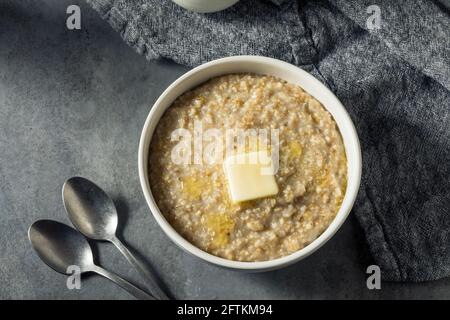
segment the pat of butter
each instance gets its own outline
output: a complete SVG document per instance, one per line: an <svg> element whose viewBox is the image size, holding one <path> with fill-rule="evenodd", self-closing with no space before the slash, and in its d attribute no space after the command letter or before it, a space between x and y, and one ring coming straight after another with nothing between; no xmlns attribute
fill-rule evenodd
<svg viewBox="0 0 450 320"><path fill-rule="evenodd" d="M274 173L274 169L272 157L265 151L245 153L230 156L226 158L223 164L224 171L228 184L231 200L235 203L264 197L274 195L278 193L278 187L275 180Z"/></svg>

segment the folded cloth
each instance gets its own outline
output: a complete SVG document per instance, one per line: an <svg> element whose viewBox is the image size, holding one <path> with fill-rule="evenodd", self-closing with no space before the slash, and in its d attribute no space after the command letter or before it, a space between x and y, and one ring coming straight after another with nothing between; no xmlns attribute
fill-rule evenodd
<svg viewBox="0 0 450 320"><path fill-rule="evenodd" d="M356 1L336 0L323 1L267 0L242 0L232 7L219 13L201 14L186 11L168 0L87 0L122 36L124 40L138 52L150 59L164 57L189 66L194 66L213 59L233 55L260 55L274 57L294 64L306 69L322 81L336 94L346 107L357 128L361 141L363 153L363 175L361 188L353 210L362 226L371 252L377 264L381 267L383 279L397 281L423 281L441 278L450 275L450 33L450 17L448 6L436 1L399 1L377 0L375 8L369 0Z"/></svg>

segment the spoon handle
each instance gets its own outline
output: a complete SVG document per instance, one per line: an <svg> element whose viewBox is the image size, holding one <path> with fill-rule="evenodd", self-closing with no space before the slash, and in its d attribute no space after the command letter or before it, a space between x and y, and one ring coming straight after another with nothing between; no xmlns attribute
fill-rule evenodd
<svg viewBox="0 0 450 320"><path fill-rule="evenodd" d="M147 280L150 291L155 298L162 300L168 300L168 297L161 288L158 284L157 280L155 277L155 275L146 268L128 249L116 236L111 241L119 250L126 258L137 270L143 278Z"/></svg>
<svg viewBox="0 0 450 320"><path fill-rule="evenodd" d="M96 265L95 264L90 271L92 271L96 273L105 277L118 285L135 297L142 300L155 300L155 298L122 278L115 274Z"/></svg>

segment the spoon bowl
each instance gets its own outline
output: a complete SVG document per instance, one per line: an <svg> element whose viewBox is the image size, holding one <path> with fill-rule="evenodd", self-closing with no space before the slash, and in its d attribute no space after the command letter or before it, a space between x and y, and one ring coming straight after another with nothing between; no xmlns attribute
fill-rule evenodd
<svg viewBox="0 0 450 320"><path fill-rule="evenodd" d="M87 240L73 228L58 222L50 220L39 220L32 225L29 229L28 234L31 243L34 249L42 260L49 266L56 271L63 274L68 274L67 269L71 266L76 265L84 272L91 271L94 264L92 251Z"/></svg>
<svg viewBox="0 0 450 320"><path fill-rule="evenodd" d="M101 188L87 179L80 177L74 177L67 180L62 189L64 205L71 221L76 228L87 237L96 240L110 240L115 238L118 222L118 215L113 201Z"/></svg>

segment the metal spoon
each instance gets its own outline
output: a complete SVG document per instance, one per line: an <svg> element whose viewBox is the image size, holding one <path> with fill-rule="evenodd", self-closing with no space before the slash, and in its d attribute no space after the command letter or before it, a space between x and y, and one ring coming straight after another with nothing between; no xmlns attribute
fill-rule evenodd
<svg viewBox="0 0 450 320"><path fill-rule="evenodd" d="M34 249L42 260L49 266L56 271L63 274L68 274L68 266L78 266L81 273L94 272L111 280L137 298L147 300L153 300L154 298L148 294L117 275L106 270L101 267L94 264L92 251L87 240L78 232L74 229L62 223L50 220L39 220L32 224L28 232L28 236Z"/></svg>
<svg viewBox="0 0 450 320"><path fill-rule="evenodd" d="M138 260L135 257L116 236L116 231L118 223L118 217L116 208L111 198L98 186L89 180L81 177L74 177L67 180L64 184L62 191L64 205L71 221L76 228L87 237L92 239L108 241L114 244L132 265L138 270L142 277L148 281L150 291L155 298L167 300L168 296L164 293L157 283L155 276Z"/></svg>

